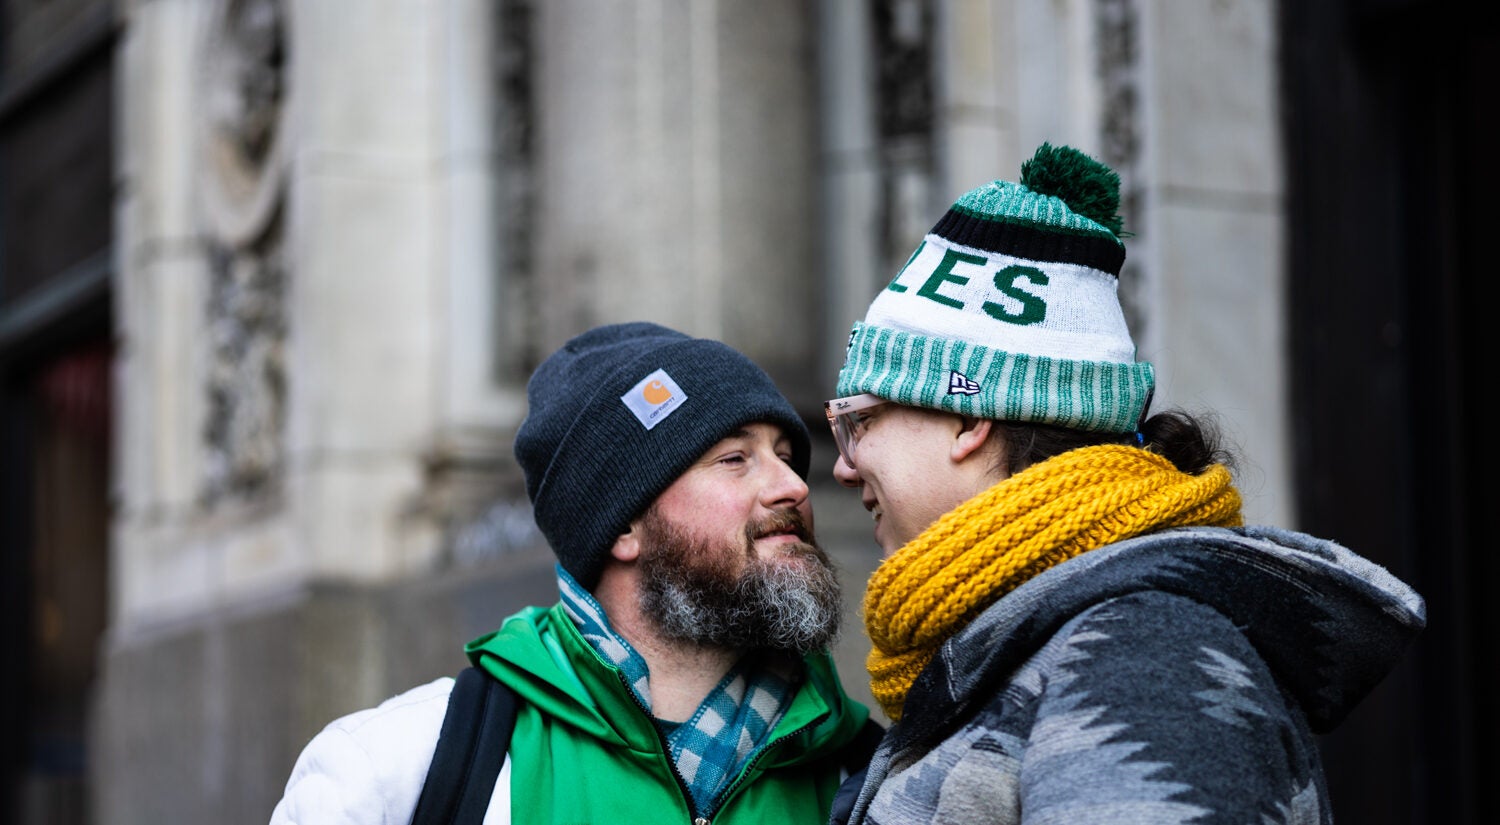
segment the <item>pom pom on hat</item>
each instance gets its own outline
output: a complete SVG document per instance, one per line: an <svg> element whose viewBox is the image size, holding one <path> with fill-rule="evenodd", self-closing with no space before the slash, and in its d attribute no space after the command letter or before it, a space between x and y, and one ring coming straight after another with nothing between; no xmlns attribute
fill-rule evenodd
<svg viewBox="0 0 1500 825"><path fill-rule="evenodd" d="M1059 198L1074 212L1103 226L1117 236L1122 233L1123 223L1118 213L1120 206L1120 179L1117 173L1098 161L1071 147L1054 147L1045 142L1030 160L1023 162L1021 170L1020 184L1035 193Z"/></svg>
<svg viewBox="0 0 1500 825"><path fill-rule="evenodd" d="M869 393L900 403L1001 420L1047 423L1091 431L1129 432L1135 429L1154 389L1152 365L1139 361L1118 298L1118 275L1124 260L1118 174L1073 147L1044 145L1022 167L1021 183L997 180L963 194L927 235L901 271L873 301L863 322L855 323L837 390L840 396Z"/></svg>

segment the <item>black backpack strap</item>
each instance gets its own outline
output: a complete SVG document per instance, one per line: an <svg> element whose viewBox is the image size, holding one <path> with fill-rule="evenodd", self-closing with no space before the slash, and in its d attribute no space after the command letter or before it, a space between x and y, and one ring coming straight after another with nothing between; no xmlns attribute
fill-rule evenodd
<svg viewBox="0 0 1500 825"><path fill-rule="evenodd" d="M885 728L872 718L868 718L857 735L840 750L840 760L848 774L853 775L862 771L866 768L885 733Z"/></svg>
<svg viewBox="0 0 1500 825"><path fill-rule="evenodd" d="M829 822L838 825L848 822L863 784L868 765L885 732L885 728L873 719L867 719L859 732L840 752L840 760L848 776L836 792L831 807Z"/></svg>
<svg viewBox="0 0 1500 825"><path fill-rule="evenodd" d="M435 751L412 820L413 825L452 825L456 823L481 823L487 810L496 780L503 764L515 723L518 699L510 688L477 668L468 667L455 680Z"/></svg>

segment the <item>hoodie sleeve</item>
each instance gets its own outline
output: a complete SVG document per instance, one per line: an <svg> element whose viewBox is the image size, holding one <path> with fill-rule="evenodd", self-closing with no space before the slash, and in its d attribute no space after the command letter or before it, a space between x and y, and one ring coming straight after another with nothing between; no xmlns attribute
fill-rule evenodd
<svg viewBox="0 0 1500 825"><path fill-rule="evenodd" d="M282 798L271 815L271 825L404 825L410 820L436 746L453 680L445 677L389 699L377 707L353 713L332 722L309 742L297 759Z"/></svg>
<svg viewBox="0 0 1500 825"><path fill-rule="evenodd" d="M1091 608L1064 626L1039 657L1036 675L1041 692L1019 776L1019 800L1024 822L1199 822L1320 821L1326 817L1315 745L1300 711L1290 706L1265 663L1240 631L1224 615L1194 600L1158 592L1144 592L1113 599Z"/></svg>

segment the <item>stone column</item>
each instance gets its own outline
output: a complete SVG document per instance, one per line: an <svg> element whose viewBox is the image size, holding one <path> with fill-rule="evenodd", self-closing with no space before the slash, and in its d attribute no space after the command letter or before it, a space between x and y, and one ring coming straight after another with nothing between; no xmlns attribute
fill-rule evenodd
<svg viewBox="0 0 1500 825"><path fill-rule="evenodd" d="M1216 410L1230 442L1246 456L1238 475L1248 520L1293 525L1294 513L1288 415L1284 246L1283 171L1277 97L1276 4L1265 0L1203 4L1187 0L1138 3L1143 86L1142 112L1148 220L1140 238L1130 242L1132 256L1143 255L1154 269L1145 303L1151 314L1148 334L1138 344L1159 369L1157 404Z"/></svg>
<svg viewBox="0 0 1500 825"><path fill-rule="evenodd" d="M723 338L756 358L809 409L825 383L804 361L820 337L814 250L816 196L810 8L788 0L750 4L709 0L661 0L604 4L567 0L538 4L538 100L564 102L541 109L537 142L538 243L535 268L539 353L546 353L571 335L598 322L642 319L658 321L695 334Z"/></svg>
<svg viewBox="0 0 1500 825"><path fill-rule="evenodd" d="M461 465L503 475L501 433L519 420L518 384L495 369L498 308L491 5L483 0L372 0L359 6L294 0L138 0L121 5L118 272L121 403L112 609L90 749L95 817L108 822L265 822L302 744L330 719L459 666L463 642L498 620L491 601L514 579L528 593L550 580L549 564L529 558L442 580L444 533L456 516L450 468Z"/></svg>
<svg viewBox="0 0 1500 825"><path fill-rule="evenodd" d="M430 4L384 0L352 12L340 4L300 3L292 31L295 148L291 158L289 202L290 250L297 267L289 289L290 320L288 406L288 499L299 556L316 575L375 580L422 562L434 544L421 525L405 518L421 491L421 457L437 421L439 305L446 306L443 210L441 118L445 97L438 66L442 17Z"/></svg>
<svg viewBox="0 0 1500 825"><path fill-rule="evenodd" d="M825 396L833 396L837 372L842 365L852 322L862 319L871 300L894 274L883 254L881 194L883 174L881 149L876 119L878 90L872 79L876 59L872 52L876 45L866 4L834 0L819 2L820 159L822 202L820 245L822 286L828 297L819 348L819 370Z"/></svg>

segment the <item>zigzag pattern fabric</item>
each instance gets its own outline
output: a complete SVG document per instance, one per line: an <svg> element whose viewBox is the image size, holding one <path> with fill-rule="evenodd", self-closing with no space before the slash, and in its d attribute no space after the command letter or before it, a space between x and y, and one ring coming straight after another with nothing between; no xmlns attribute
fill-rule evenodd
<svg viewBox="0 0 1500 825"><path fill-rule="evenodd" d="M951 511L881 564L870 579L864 604L866 627L873 644L867 661L873 695L891 719L900 720L908 689L943 643L998 599L1044 570L1087 551L1145 533L1170 527L1242 525L1241 500L1227 468L1217 464L1197 476L1182 473L1163 457L1137 447L1106 445L1069 451L1007 478Z"/></svg>
<svg viewBox="0 0 1500 825"><path fill-rule="evenodd" d="M837 825L1058 822L1240 823L1333 823L1316 735L1330 731L1388 674L1426 622L1424 600L1388 571L1333 542L1271 527L1189 527L1160 530L1083 553L1027 579L944 643L908 694L903 719L889 730L848 818L834 819Z"/></svg>
<svg viewBox="0 0 1500 825"><path fill-rule="evenodd" d="M798 684L798 672L775 657L747 656L738 662L702 702L692 717L665 734L668 750L700 813L716 811L718 798L729 782L768 740L771 731L789 706ZM648 714L651 708L649 668L644 658L611 628L606 614L594 598L559 565L557 572L562 604L587 642L606 660L620 669Z"/></svg>

